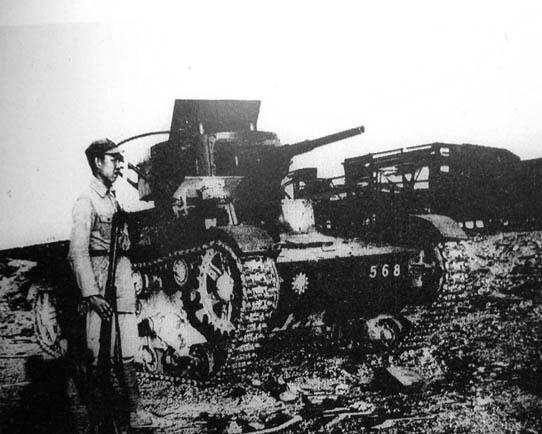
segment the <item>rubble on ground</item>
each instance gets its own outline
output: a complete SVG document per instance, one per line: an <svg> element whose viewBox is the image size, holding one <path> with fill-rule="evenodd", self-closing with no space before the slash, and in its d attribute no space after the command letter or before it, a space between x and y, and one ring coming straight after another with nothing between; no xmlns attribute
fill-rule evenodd
<svg viewBox="0 0 542 434"><path fill-rule="evenodd" d="M146 408L169 423L157 432L265 433L270 432L296 433L337 432L386 432L439 433L458 432L481 433L542 432L542 232L527 232L475 237L450 247L448 267L453 279L438 299L430 305L408 308L403 313L411 325L411 330L397 346L378 351L353 345L347 341L330 342L325 333L310 334L302 327L291 330L287 338L278 333L253 372L245 378L234 381L198 386L145 379L141 379L143 402ZM30 264L8 262L0 266L0 326L3 342L32 337L24 336L32 326L30 312L23 310L15 314L11 307L21 308L22 304L15 301L19 286L25 287L25 297L31 290ZM14 359L2 360L2 382L24 383Z"/></svg>

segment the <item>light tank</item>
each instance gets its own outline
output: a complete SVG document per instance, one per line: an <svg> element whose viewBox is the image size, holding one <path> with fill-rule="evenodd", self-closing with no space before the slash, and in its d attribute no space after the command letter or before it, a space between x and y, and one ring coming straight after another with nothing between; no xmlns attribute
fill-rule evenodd
<svg viewBox="0 0 542 434"><path fill-rule="evenodd" d="M258 350L270 335L292 316L298 320L321 310L326 311L326 321L343 323L351 319L370 318L384 312L397 312L411 300L420 300L422 295L438 293L446 278L445 266L436 245L447 238L461 238L461 230L448 221L452 230L443 230L424 216L414 219L433 226L429 232L426 226L415 224L409 237L392 243L371 241L347 234L324 234L315 217L314 204L331 203L338 192L325 180L319 180L314 167L289 172L291 159L295 156L363 132L363 127L354 128L317 139L282 146L276 134L257 130L260 101L214 100L176 100L168 139L151 147L149 157L137 165L127 165L139 175L135 185L142 200L155 202L151 209L126 215L131 241L128 253L133 263L133 278L137 293L140 346L137 360L145 371L153 375L194 376L205 378L214 373L244 373L256 360ZM37 322L44 323L42 306L37 311ZM142 134L118 144L124 144L134 139L164 132Z"/></svg>

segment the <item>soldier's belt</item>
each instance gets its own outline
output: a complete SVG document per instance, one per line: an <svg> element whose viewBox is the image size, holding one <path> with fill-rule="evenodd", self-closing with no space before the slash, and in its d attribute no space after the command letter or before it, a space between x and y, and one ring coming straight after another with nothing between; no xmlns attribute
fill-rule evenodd
<svg viewBox="0 0 542 434"><path fill-rule="evenodd" d="M109 251L107 250L90 250L89 253L90 257L107 256L109 255Z"/></svg>

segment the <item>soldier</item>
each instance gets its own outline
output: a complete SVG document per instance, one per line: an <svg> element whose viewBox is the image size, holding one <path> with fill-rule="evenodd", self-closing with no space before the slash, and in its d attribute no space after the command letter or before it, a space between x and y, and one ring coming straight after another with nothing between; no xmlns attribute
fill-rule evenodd
<svg viewBox="0 0 542 434"><path fill-rule="evenodd" d="M118 259L115 279L117 312L113 312L112 306L104 297L109 265L109 252L111 240L112 218L119 208L112 185L119 175L122 167L123 157L115 143L108 139L94 141L85 151L93 176L88 189L77 200L73 209L73 223L69 253L69 260L77 281L84 303L87 307L86 318L86 341L89 360L87 408L91 425L91 432L99 432L106 424L111 422L106 415L114 408L117 414L111 415L117 427L126 431L131 427L149 426L154 422L148 413L139 408L139 396L134 363L138 334L135 312L136 299L134 286L131 280L131 264L128 258L122 256ZM100 330L105 321L111 321L111 358L118 354L119 342L122 361L112 361L119 390L112 394L110 370L103 372L99 369L98 356L100 349ZM112 395L116 396L113 403L108 402ZM113 315L117 315L119 321L112 321ZM125 231L124 242L129 242ZM118 323L118 332L114 329Z"/></svg>

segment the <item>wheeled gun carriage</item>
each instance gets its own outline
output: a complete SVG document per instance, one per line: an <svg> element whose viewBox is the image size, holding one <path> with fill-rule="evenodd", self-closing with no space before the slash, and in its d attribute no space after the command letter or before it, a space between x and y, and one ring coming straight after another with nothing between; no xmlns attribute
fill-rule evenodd
<svg viewBox="0 0 542 434"><path fill-rule="evenodd" d="M141 200L154 202L152 209L127 214L131 245L128 254L132 260L134 284L137 290L140 337L139 363L150 374L206 377L216 372L241 374L254 363L259 349L277 325L292 313L298 317L322 310L327 311L326 322L373 317L383 312L397 312L409 302L418 302L437 295L446 278L446 270L437 245L447 239L463 237L462 231L448 221L448 231L434 225L433 217L417 216L408 237L392 242L366 240L354 233L329 235L318 229L313 205L331 201L328 185L316 177L316 169L310 168L289 172L291 159L295 156L364 132L363 127L354 128L317 139L282 146L276 134L257 130L260 101L210 100L176 100L168 139L151 147L149 157L137 165L129 165L137 174L137 181L130 182L138 189Z"/></svg>

